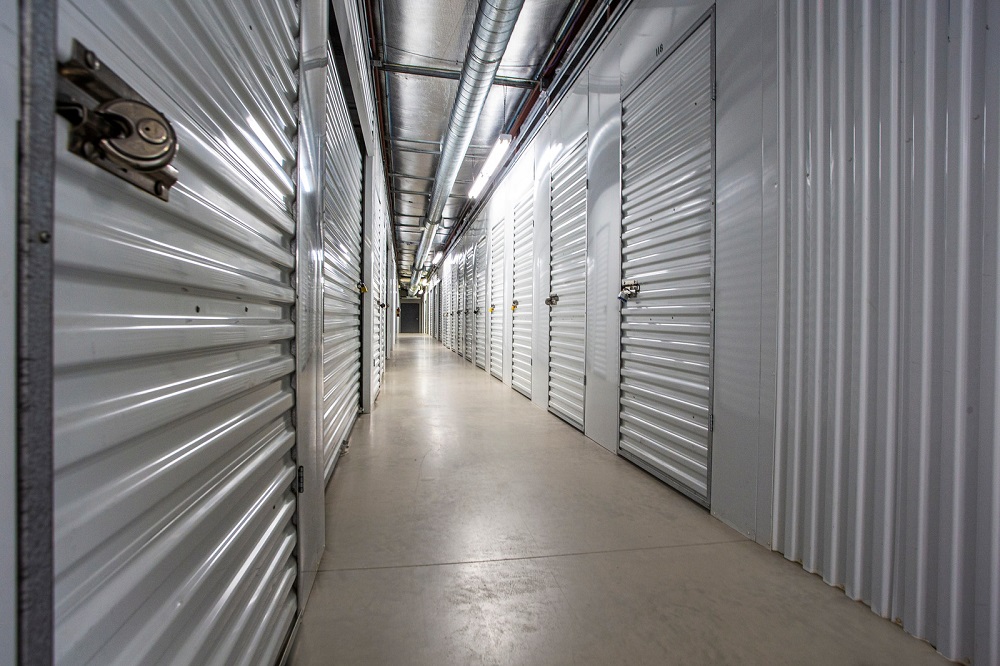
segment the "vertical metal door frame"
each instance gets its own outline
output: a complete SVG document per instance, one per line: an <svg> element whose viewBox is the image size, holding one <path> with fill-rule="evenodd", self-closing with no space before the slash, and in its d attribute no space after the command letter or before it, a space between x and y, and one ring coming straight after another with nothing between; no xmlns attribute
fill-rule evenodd
<svg viewBox="0 0 1000 666"><path fill-rule="evenodd" d="M19 159L17 177L18 274L17 443L17 589L16 648L18 664L51 664L54 656L53 537L53 279L56 52L56 0L21 0L19 17L20 43L20 78Z"/></svg>
<svg viewBox="0 0 1000 666"><path fill-rule="evenodd" d="M306 604L325 545L325 485L323 445L321 440L323 429L323 354L323 244L322 219L323 149L327 55L326 34L328 3L321 0L303 0L300 4L300 24L299 113L296 220L296 283L295 330L296 370L295 381L296 461L302 481L297 491L298 575L299 615Z"/></svg>

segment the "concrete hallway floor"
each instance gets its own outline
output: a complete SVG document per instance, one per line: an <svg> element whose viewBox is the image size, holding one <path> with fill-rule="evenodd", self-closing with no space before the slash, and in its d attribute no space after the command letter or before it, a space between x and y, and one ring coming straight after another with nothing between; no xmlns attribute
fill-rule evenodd
<svg viewBox="0 0 1000 666"><path fill-rule="evenodd" d="M614 455L426 335L402 335L389 365L373 415L361 416L351 436L349 452L340 460L327 494L327 546L290 660L294 666L341 664L947 664L933 649L782 557L750 541L650 475Z"/></svg>

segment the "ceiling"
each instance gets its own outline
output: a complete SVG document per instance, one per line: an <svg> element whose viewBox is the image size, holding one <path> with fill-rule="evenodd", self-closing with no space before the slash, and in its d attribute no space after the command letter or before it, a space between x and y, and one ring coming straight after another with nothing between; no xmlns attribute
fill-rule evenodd
<svg viewBox="0 0 1000 666"><path fill-rule="evenodd" d="M407 284L417 250L442 145L479 3L471 0L365 0L372 43L373 70L376 84L399 274L402 281ZM498 136L518 129L522 109L538 98L543 85L538 82L549 78L557 51L554 44L572 36L572 28L593 3L576 0L526 0L523 6L444 213L431 253L441 249L466 210L470 187Z"/></svg>

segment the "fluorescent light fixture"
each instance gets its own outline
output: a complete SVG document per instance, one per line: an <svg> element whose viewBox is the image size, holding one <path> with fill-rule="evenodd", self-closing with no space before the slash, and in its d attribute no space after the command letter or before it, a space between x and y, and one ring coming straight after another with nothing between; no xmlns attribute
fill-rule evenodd
<svg viewBox="0 0 1000 666"><path fill-rule="evenodd" d="M437 252L432 262L433 265L436 266L440 263L443 257L443 251L438 251L440 252Z"/></svg>
<svg viewBox="0 0 1000 666"><path fill-rule="evenodd" d="M511 135L504 134L499 136L496 143L492 149L470 190L468 195L471 199L478 197L485 187L488 181L504 156L511 142Z"/></svg>

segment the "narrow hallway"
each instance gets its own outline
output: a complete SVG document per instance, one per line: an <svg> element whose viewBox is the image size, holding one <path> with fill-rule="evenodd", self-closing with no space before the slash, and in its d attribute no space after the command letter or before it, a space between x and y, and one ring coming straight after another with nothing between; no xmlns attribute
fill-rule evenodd
<svg viewBox="0 0 1000 666"><path fill-rule="evenodd" d="M425 335L401 335L375 409L377 418L361 416L352 434L349 452L339 461L327 498L327 546L290 662L298 666L326 664L497 664L944 663L934 650L792 563L746 539L651 476L607 451Z"/></svg>

